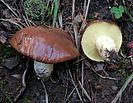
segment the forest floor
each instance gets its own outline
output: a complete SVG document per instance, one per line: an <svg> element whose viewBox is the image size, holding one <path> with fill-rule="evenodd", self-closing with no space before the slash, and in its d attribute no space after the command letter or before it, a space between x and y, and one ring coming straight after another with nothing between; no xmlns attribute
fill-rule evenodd
<svg viewBox="0 0 133 103"><path fill-rule="evenodd" d="M133 103L133 80L132 82L133 63L132 56L128 54L133 50L128 48L127 44L133 40L133 0L0 0L0 92L0 103L59 103ZM47 27L54 27L61 28L68 32L71 36L75 42L76 46L80 52L81 56L79 58L63 63L55 64L53 72L51 78L43 81L37 79L36 75L33 68L33 61L27 62L28 57L18 53L15 49L13 49L9 43L10 37L14 35L16 31L17 31L24 27L32 25L39 25ZM119 54L121 59L115 64L109 65L106 63L98 63L87 58L84 54L81 47L80 43L82 31L85 27L85 25L91 21L96 19L110 21L116 23L122 31L123 41ZM115 10L111 11L114 6ZM124 10L120 9L121 6ZM26 71L26 75L24 74Z"/></svg>

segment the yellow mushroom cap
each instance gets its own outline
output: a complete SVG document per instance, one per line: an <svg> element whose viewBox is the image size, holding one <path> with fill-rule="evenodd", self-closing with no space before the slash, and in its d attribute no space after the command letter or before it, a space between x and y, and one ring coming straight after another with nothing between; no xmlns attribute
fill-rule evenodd
<svg viewBox="0 0 133 103"><path fill-rule="evenodd" d="M113 40L116 45L116 51L118 52L121 46L122 42L122 35L121 31L117 25L113 23L102 21L97 20L92 22L87 26L87 27L84 32L82 36L81 43L81 44L83 51L87 57L91 59L92 60L99 62L103 62L104 60L99 53L96 47L96 40L100 37L104 35L109 37Z"/></svg>

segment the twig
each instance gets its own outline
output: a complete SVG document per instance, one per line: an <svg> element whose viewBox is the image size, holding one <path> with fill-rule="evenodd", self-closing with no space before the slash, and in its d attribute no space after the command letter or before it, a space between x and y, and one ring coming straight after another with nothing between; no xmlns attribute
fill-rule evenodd
<svg viewBox="0 0 133 103"><path fill-rule="evenodd" d="M24 16L23 17L25 22L27 26L30 26L31 25L29 21L30 20L26 20L28 19Z"/></svg>
<svg viewBox="0 0 133 103"><path fill-rule="evenodd" d="M67 73L66 71L67 75L66 87L64 99L65 102L63 103L66 103L67 99L65 98L67 98L68 88L68 71Z"/></svg>
<svg viewBox="0 0 133 103"><path fill-rule="evenodd" d="M14 12L14 11L4 0L0 0L12 13L17 17L19 16Z"/></svg>
<svg viewBox="0 0 133 103"><path fill-rule="evenodd" d="M79 31L81 32L85 27L87 23L86 20L88 13L90 2L90 0L88 0L87 6L86 4L86 0L84 2L84 10L82 19L82 23ZM82 16L82 15L81 14L81 16Z"/></svg>
<svg viewBox="0 0 133 103"><path fill-rule="evenodd" d="M78 29L76 24L74 22L73 27L74 33L76 45L77 49L79 49L79 47L78 42L79 44L78 35Z"/></svg>
<svg viewBox="0 0 133 103"><path fill-rule="evenodd" d="M48 103L48 94L46 88L42 79L41 78L41 82L45 92L46 103Z"/></svg>
<svg viewBox="0 0 133 103"><path fill-rule="evenodd" d="M108 77L109 77L109 74L104 70L106 69L108 64L105 64L105 65L102 70L104 74Z"/></svg>
<svg viewBox="0 0 133 103"><path fill-rule="evenodd" d="M17 95L14 99L13 101L16 102L18 99L22 94L25 90L26 88L25 77L26 79L26 74L28 70L29 66L29 61L31 60L27 60L26 64L26 68L22 76L22 87Z"/></svg>
<svg viewBox="0 0 133 103"><path fill-rule="evenodd" d="M83 57L78 60L72 63L71 66L75 65L81 62L82 62L87 59L87 57Z"/></svg>
<svg viewBox="0 0 133 103"><path fill-rule="evenodd" d="M77 86L75 87L74 88L68 96L66 100L65 99L65 103L66 103L71 96L75 90Z"/></svg>
<svg viewBox="0 0 133 103"><path fill-rule="evenodd" d="M83 14L85 17L86 5L86 0L84 0L84 10Z"/></svg>
<svg viewBox="0 0 133 103"><path fill-rule="evenodd" d="M62 18L62 13L59 13L58 16L59 24L61 29L63 27Z"/></svg>
<svg viewBox="0 0 133 103"><path fill-rule="evenodd" d="M91 103L91 99L87 92L84 88L80 81L78 81L81 87L81 88L86 96L89 100Z"/></svg>
<svg viewBox="0 0 133 103"><path fill-rule="evenodd" d="M78 95L81 102L83 102L83 101L80 94L78 89L77 86L74 81L70 70L69 69L69 74L71 78L73 84L76 90Z"/></svg>
<svg viewBox="0 0 133 103"><path fill-rule="evenodd" d="M72 20L74 20L75 10L75 0L73 0L72 9Z"/></svg>
<svg viewBox="0 0 133 103"><path fill-rule="evenodd" d="M77 49L79 49L78 42L79 44L78 39L78 28L74 21L75 11L75 0L73 0L72 11L72 20L74 33L75 39L75 41Z"/></svg>
<svg viewBox="0 0 133 103"><path fill-rule="evenodd" d="M0 88L0 90L4 95L7 99L9 103L13 103L13 102L9 96L1 89L3 88Z"/></svg>
<svg viewBox="0 0 133 103"><path fill-rule="evenodd" d="M104 79L117 80L116 78L108 77L103 76L97 73L94 69L90 64L91 63L85 62L86 65L92 69L92 71L100 77Z"/></svg>
<svg viewBox="0 0 133 103"><path fill-rule="evenodd" d="M87 16L90 3L90 0L88 0L88 1L85 13L85 17L84 17L86 21Z"/></svg>
<svg viewBox="0 0 133 103"><path fill-rule="evenodd" d="M66 24L65 30L66 28L66 30L70 35L73 41L74 41L74 36L71 30L70 31L71 26L69 28ZM73 24L69 24L71 25Z"/></svg>
<svg viewBox="0 0 133 103"><path fill-rule="evenodd" d="M51 102L51 103L55 103L56 98L57 100L57 94L52 101Z"/></svg>
<svg viewBox="0 0 133 103"><path fill-rule="evenodd" d="M1 17L0 21L4 21L9 22L13 24L18 26L20 28L24 28L19 24L10 19L2 19Z"/></svg>
<svg viewBox="0 0 133 103"><path fill-rule="evenodd" d="M84 86L84 63L82 62L81 75L81 81L83 88ZM82 96L84 95L83 91L84 92L82 89Z"/></svg>
<svg viewBox="0 0 133 103"><path fill-rule="evenodd" d="M5 6L6 4L6 6L13 14L14 15L18 18L18 16L14 11L4 0L0 0ZM25 28L27 24L28 27L30 24L29 20L27 19L23 16L23 17L25 21L26 25L25 25L21 22L20 22ZM21 28L23 27L18 24L12 21L8 21L20 27ZM23 2L23 1L24 0L20 1ZM26 14L26 16L27 16L27 15Z"/></svg>
<svg viewBox="0 0 133 103"><path fill-rule="evenodd" d="M28 68L26 68L22 76L22 86L23 86L17 95L14 99L13 101L16 102L23 92L25 91L26 87L25 79ZM27 63L27 65L28 65L28 64Z"/></svg>
<svg viewBox="0 0 133 103"><path fill-rule="evenodd" d="M133 78L133 71L130 76L129 75L124 84L115 97L111 103L116 103L118 99L119 99L126 88Z"/></svg>

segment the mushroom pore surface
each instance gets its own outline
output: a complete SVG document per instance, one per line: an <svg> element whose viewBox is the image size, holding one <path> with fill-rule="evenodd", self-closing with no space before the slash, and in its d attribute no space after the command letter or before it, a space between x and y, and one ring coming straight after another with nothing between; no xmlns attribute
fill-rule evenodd
<svg viewBox="0 0 133 103"><path fill-rule="evenodd" d="M92 60L99 62L103 62L105 60L100 53L100 49L101 49L103 45L104 46L103 49L112 50L110 49L115 47L116 52L118 52L121 46L122 42L122 34L119 28L116 24L100 20L96 20L92 22L86 27L86 29L84 31L83 36L82 34L81 44L83 51L87 57L91 59ZM107 42L106 38L107 40L108 38L109 42L105 44L105 39ZM102 38L100 39L98 41L98 38ZM99 47L101 48L97 48L98 47ZM113 44L110 44L111 43Z"/></svg>

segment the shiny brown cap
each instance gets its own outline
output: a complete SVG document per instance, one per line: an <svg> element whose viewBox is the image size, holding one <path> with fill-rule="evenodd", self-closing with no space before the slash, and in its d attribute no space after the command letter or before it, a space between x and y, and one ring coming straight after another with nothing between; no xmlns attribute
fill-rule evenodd
<svg viewBox="0 0 133 103"><path fill-rule="evenodd" d="M20 30L13 35L9 42L12 46L14 48L19 52L35 60L40 61L46 63L57 63L62 62L73 59L79 56L80 55L73 42L69 34L64 31L61 29L54 28L48 29L50 28L45 28L37 26L36 27L32 26L28 27L27 27Z"/></svg>

